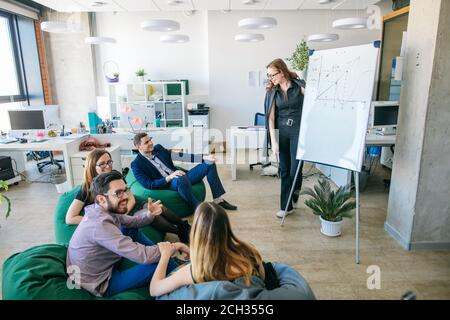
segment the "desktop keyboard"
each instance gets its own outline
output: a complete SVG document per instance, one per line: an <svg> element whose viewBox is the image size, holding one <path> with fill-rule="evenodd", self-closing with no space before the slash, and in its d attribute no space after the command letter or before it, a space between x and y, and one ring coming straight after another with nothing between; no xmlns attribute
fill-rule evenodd
<svg viewBox="0 0 450 320"><path fill-rule="evenodd" d="M0 143L2 144L6 144L13 143L19 141L16 139L12 139L6 138L8 139L0 139Z"/></svg>

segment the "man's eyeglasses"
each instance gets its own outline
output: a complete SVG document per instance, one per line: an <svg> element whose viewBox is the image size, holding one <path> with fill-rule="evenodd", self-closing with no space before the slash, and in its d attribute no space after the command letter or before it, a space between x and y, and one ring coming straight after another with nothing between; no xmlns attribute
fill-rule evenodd
<svg viewBox="0 0 450 320"><path fill-rule="evenodd" d="M120 198L124 196L125 194L129 194L130 193L130 189L128 187L123 190L118 190L112 193L104 193L105 196L115 196L116 198Z"/></svg>
<svg viewBox="0 0 450 320"><path fill-rule="evenodd" d="M101 168L101 169L105 169L106 167L107 166L112 167L113 165L113 160L110 160L106 162L102 162L95 165Z"/></svg>
<svg viewBox="0 0 450 320"><path fill-rule="evenodd" d="M270 80L271 79L280 73L280 71L277 72L273 74L267 74L267 76Z"/></svg>

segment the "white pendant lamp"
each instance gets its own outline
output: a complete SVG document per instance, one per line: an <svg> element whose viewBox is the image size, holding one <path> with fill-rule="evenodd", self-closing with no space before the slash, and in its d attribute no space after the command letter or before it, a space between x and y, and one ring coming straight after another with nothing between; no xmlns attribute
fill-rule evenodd
<svg viewBox="0 0 450 320"><path fill-rule="evenodd" d="M340 29L362 29L367 28L367 18L359 17L352 17L348 18L340 19L334 21L332 25L333 28Z"/></svg>
<svg viewBox="0 0 450 320"><path fill-rule="evenodd" d="M176 31L180 29L180 25L177 21L161 19L152 19L150 20L142 21L140 25L143 30L150 31L164 31L162 32Z"/></svg>
<svg viewBox="0 0 450 320"><path fill-rule="evenodd" d="M95 45L109 43L116 43L116 39L111 37L103 37L98 36L94 37L86 37L85 39L85 43L87 44L91 44Z"/></svg>
<svg viewBox="0 0 450 320"><path fill-rule="evenodd" d="M308 37L308 42L330 42L335 41L339 39L339 35L337 34L325 33L321 33L323 34L313 34Z"/></svg>
<svg viewBox="0 0 450 320"><path fill-rule="evenodd" d="M169 35L164 35L160 36L160 42L167 43L185 43L189 41L189 36L185 35L177 34L167 34Z"/></svg>
<svg viewBox="0 0 450 320"><path fill-rule="evenodd" d="M239 34L235 36L235 40L241 42L259 42L264 40L264 35L262 34Z"/></svg>
<svg viewBox="0 0 450 320"><path fill-rule="evenodd" d="M71 22L72 23L61 21L45 21L41 22L41 30L46 32L59 33L81 33L83 32L83 28L80 24Z"/></svg>
<svg viewBox="0 0 450 320"><path fill-rule="evenodd" d="M277 26L277 21L275 18L269 17L255 17L251 18L247 18L243 19L238 22L238 26L241 28L248 29L268 29Z"/></svg>

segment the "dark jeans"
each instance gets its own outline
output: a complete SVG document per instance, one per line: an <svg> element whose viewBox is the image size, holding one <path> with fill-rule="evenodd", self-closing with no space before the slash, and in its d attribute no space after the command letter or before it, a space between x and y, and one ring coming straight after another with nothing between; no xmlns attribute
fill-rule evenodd
<svg viewBox="0 0 450 320"><path fill-rule="evenodd" d="M107 291L105 292L104 296L111 296L124 291L148 285L156 269L158 263L154 263L150 264L139 264L123 271L116 270L117 265L114 267ZM122 233L127 236L131 237L134 241L147 246L151 246L155 245L151 240L147 238L143 232L134 228L122 228ZM178 265L170 258L166 274L170 273Z"/></svg>
<svg viewBox="0 0 450 320"><path fill-rule="evenodd" d="M184 200L194 209L199 205L199 201L195 197L192 189L192 185L196 184L202 181L205 176L206 176L211 189L212 194L214 199L219 197L226 193L221 182L218 174L216 165L214 163L210 164L202 163L196 166L187 172L185 176L178 177L172 180L169 187L170 190L177 191Z"/></svg>
<svg viewBox="0 0 450 320"><path fill-rule="evenodd" d="M294 183L295 174L300 161L300 169L298 178L295 184L294 193L292 199L295 203L298 199L298 192L300 191L302 184L302 176L303 162L296 159L299 134L299 126L294 126L290 127L286 126L279 126L279 150L280 172L281 184L280 207L281 211L285 209L288 201L290 190ZM288 206L287 210L293 210L292 201Z"/></svg>

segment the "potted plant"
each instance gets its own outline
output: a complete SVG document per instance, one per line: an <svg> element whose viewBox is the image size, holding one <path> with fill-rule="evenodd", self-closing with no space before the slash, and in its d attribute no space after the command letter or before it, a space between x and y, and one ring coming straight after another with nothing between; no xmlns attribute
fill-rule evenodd
<svg viewBox="0 0 450 320"><path fill-rule="evenodd" d="M118 82L119 80L119 74L118 72L114 72L112 75L113 77L111 78L107 76L105 76L108 82L113 83Z"/></svg>
<svg viewBox="0 0 450 320"><path fill-rule="evenodd" d="M305 40L302 40L296 47L290 58L286 58L288 59L286 60L290 62L292 68L298 72L301 79L305 79L306 77L306 73L309 57L309 49Z"/></svg>
<svg viewBox="0 0 450 320"><path fill-rule="evenodd" d="M3 202L4 199L6 203L6 218L8 218L11 211L11 204L10 199L1 192L2 188L5 191L9 190L8 189L8 185L2 180L0 180L0 206Z"/></svg>
<svg viewBox="0 0 450 320"><path fill-rule="evenodd" d="M351 218L351 214L350 211L356 208L356 202L351 200L353 194L348 187L339 187L336 191L332 190L329 181L322 178L313 189L309 188L305 188L301 193L312 197L305 201L305 205L312 209L313 213L320 216L321 224L321 233L332 237L341 235L341 229L343 221L343 218Z"/></svg>
<svg viewBox="0 0 450 320"><path fill-rule="evenodd" d="M146 74L144 70L145 69L138 69L135 74L136 74L136 75L139 79L140 81L144 82L144 77Z"/></svg>

